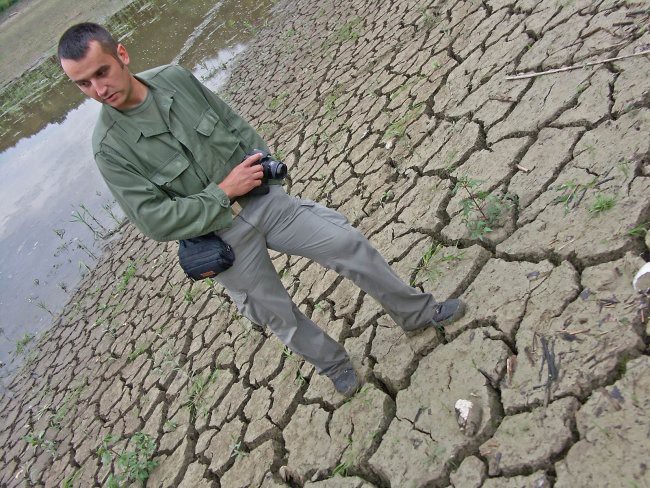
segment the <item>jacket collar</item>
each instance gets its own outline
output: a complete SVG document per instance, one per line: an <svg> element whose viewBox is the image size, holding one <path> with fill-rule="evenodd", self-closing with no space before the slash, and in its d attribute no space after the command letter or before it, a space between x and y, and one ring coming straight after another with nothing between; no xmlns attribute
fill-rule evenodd
<svg viewBox="0 0 650 488"><path fill-rule="evenodd" d="M169 127L170 120L169 115L175 91L161 87L153 80L145 80L137 75L134 75L137 79L147 86L164 120L164 123L160 120L153 121L142 117L138 115L132 115L126 114L106 104L101 107L106 112L114 122L124 130L128 138L132 143L136 143L142 135L146 137L152 137L169 131Z"/></svg>

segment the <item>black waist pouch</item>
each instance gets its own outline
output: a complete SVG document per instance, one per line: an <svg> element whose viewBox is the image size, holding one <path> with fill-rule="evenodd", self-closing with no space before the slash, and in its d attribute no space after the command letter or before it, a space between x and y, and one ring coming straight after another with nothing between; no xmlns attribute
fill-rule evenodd
<svg viewBox="0 0 650 488"><path fill-rule="evenodd" d="M231 267L235 260L235 256L232 247L217 235L213 234L208 234L203 236L179 241L178 257L180 265L188 277L193 280L201 280L213 277Z"/></svg>

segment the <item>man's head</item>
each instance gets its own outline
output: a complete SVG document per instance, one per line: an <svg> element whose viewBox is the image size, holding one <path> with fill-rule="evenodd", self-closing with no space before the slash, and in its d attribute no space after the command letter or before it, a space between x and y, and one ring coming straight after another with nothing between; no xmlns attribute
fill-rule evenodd
<svg viewBox="0 0 650 488"><path fill-rule="evenodd" d="M143 101L147 89L129 72L128 65L130 61L128 53L122 44L116 42L107 30L98 24L88 23L82 23L70 27L60 38L57 52L62 68L71 80L75 82L82 92L91 98L120 110L131 108Z"/></svg>
<svg viewBox="0 0 650 488"><path fill-rule="evenodd" d="M57 53L59 60L65 59L77 61L81 60L88 52L90 41L98 42L104 52L111 55L119 60L117 52L118 44L109 32L105 28L98 24L92 23L80 23L71 27L64 32L59 41Z"/></svg>

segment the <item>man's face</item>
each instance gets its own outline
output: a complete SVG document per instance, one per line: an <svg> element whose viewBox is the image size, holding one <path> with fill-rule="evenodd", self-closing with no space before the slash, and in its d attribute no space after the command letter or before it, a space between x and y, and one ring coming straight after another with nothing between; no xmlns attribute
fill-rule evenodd
<svg viewBox="0 0 650 488"><path fill-rule="evenodd" d="M81 60L61 59L61 64L64 71L72 81L74 81L84 94L93 99L111 106L119 110L128 109L138 104L132 100L134 79L127 67L129 63L129 57L127 51L122 45L118 44L117 53L119 60L110 54L105 52L97 41L90 41L87 53Z"/></svg>

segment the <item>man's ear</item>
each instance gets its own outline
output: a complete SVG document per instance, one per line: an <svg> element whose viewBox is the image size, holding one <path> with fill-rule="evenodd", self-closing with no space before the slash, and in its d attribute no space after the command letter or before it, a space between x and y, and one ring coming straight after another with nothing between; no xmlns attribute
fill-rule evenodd
<svg viewBox="0 0 650 488"><path fill-rule="evenodd" d="M128 53L125 47L120 43L117 46L117 53L118 57L124 65L128 65L130 61L130 58Z"/></svg>

